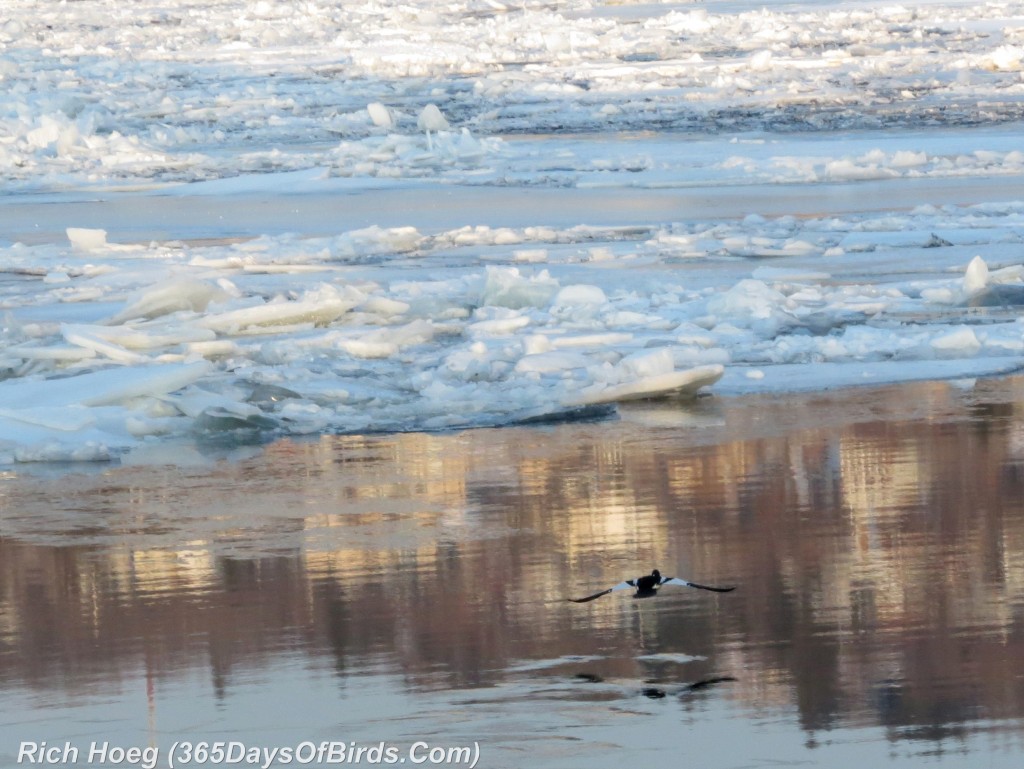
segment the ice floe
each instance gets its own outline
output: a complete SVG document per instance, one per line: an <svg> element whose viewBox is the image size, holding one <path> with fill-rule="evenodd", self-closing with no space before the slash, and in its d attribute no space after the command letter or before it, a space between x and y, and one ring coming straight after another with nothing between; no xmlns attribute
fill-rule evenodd
<svg viewBox="0 0 1024 769"><path fill-rule="evenodd" d="M477 427L606 413L611 404L642 398L816 388L934 377L965 379L1019 369L1024 358L1024 203L1013 202L1024 173L1021 3L794 3L769 8L753 3L491 1L377 3L154 0L118 6L96 0L51 5L8 0L0 29L0 174L0 461L125 459L179 441L318 433ZM152 224L137 238L124 221L137 215ZM361 205L365 223L336 224ZM665 191L697 191L689 197L655 197ZM747 205L772 198L771 211Z"/></svg>
<svg viewBox="0 0 1024 769"><path fill-rule="evenodd" d="M28 263L39 270L5 291L4 343L0 351L0 440L8 456L53 458L62 444L70 457L87 442L114 455L156 438L454 428L506 424L639 398L689 396L710 384L727 393L796 386L787 371L798 370L804 387L1010 370L1024 360L1024 326L1016 309L1024 302L1024 267L1011 259L992 268L972 250L1019 242L1024 209L1009 205L817 219L763 218L672 225L658 230L604 231L603 258L591 261L596 234L590 229L525 228L497 238L489 227L426 234L410 228L361 230L326 238L268 237L226 245L116 244L90 249L91 270L73 271L81 244L0 247L0 274L17 274ZM761 242L778 237L806 245L777 254L735 254L735 241ZM936 246L907 232L955 232L972 246ZM52 288L43 276L61 269L74 276ZM524 265L516 256L526 244L539 256ZM998 288L1005 290L1005 302L977 302Z"/></svg>
<svg viewBox="0 0 1024 769"><path fill-rule="evenodd" d="M247 0L144 2L113 9L98 0L48 6L29 0L8 0L0 36L0 74L6 93L0 112L0 159L9 189L189 181L307 168L330 168L335 174L392 177L432 175L485 183L667 183L678 175L833 180L1023 172L1024 156L1012 133L942 143L921 134L875 142L858 131L994 125L1022 119L1020 3L796 3L774 8L755 3L482 3L472 0L403 3L267 2L258 13ZM528 138L573 133L605 137L625 131L660 132L653 142L636 146ZM851 132L847 141L819 143L811 153L789 140L793 131ZM711 138L710 152L691 153L694 144L665 138L664 132Z"/></svg>

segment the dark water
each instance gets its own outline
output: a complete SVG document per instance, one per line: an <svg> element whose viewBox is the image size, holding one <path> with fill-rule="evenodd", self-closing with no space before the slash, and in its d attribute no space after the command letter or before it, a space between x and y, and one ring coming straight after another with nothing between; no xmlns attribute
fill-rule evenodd
<svg viewBox="0 0 1024 769"><path fill-rule="evenodd" d="M407 758L407 765L459 766L468 755L446 751L475 745L479 767L712 767L1019 766L1024 712L1024 380L1013 379L965 385L925 384L784 398L702 399L693 405L636 406L612 422L423 435L348 437L276 444L261 453L205 468L124 467L61 475L9 471L0 488L0 767L29 765L23 742L78 748L77 767L146 765L128 755L90 753L92 746L158 748L157 765L166 767L175 741L226 743L225 757L176 765L360 766ZM654 568L701 582L739 586L724 596L671 586L647 601L620 592L580 606L565 601ZM261 750L305 749L340 744L346 761L266 761Z"/></svg>

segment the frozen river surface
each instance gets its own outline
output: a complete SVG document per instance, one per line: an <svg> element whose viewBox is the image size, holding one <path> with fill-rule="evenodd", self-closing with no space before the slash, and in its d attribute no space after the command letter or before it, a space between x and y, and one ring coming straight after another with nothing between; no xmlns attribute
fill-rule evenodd
<svg viewBox="0 0 1024 769"><path fill-rule="evenodd" d="M613 413L614 405L640 396L790 391L924 379L968 379L1018 370L1024 358L1024 222L1020 5L1012 4L793 4L765 9L737 3L678 4L404 3L145 2L122 10L89 1L58 6L14 0L0 29L0 75L8 95L0 109L0 313L0 462L87 460L150 462L209 439L241 442L289 435L454 429Z"/></svg>

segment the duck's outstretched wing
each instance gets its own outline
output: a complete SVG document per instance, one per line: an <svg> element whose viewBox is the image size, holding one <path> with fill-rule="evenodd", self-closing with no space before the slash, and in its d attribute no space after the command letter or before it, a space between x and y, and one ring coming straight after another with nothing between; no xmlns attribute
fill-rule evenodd
<svg viewBox="0 0 1024 769"><path fill-rule="evenodd" d="M673 584L699 589L717 592L730 592L735 590L735 586L725 587L708 586L688 581L675 577L666 577L661 580L660 585Z"/></svg>
<svg viewBox="0 0 1024 769"><path fill-rule="evenodd" d="M737 679L731 676L720 676L701 680L691 683L685 687L684 691L698 691L722 683L731 682L735 682Z"/></svg>
<svg viewBox="0 0 1024 769"><path fill-rule="evenodd" d="M568 601L579 603L588 602L613 592L621 590L635 588L636 586L635 580L627 580L607 589L586 597L580 598L569 598Z"/></svg>

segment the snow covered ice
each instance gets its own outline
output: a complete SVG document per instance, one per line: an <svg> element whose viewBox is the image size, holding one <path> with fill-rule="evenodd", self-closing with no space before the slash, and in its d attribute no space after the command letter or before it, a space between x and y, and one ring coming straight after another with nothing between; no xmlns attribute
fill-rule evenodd
<svg viewBox="0 0 1024 769"><path fill-rule="evenodd" d="M209 437L460 428L591 413L629 399L711 390L723 394L938 378L969 378L1018 370L1024 358L1024 143L1024 3L799 3L766 7L754 3L340 2L152 0L131 4L8 0L0 26L0 171L0 461L130 458L151 444Z"/></svg>

